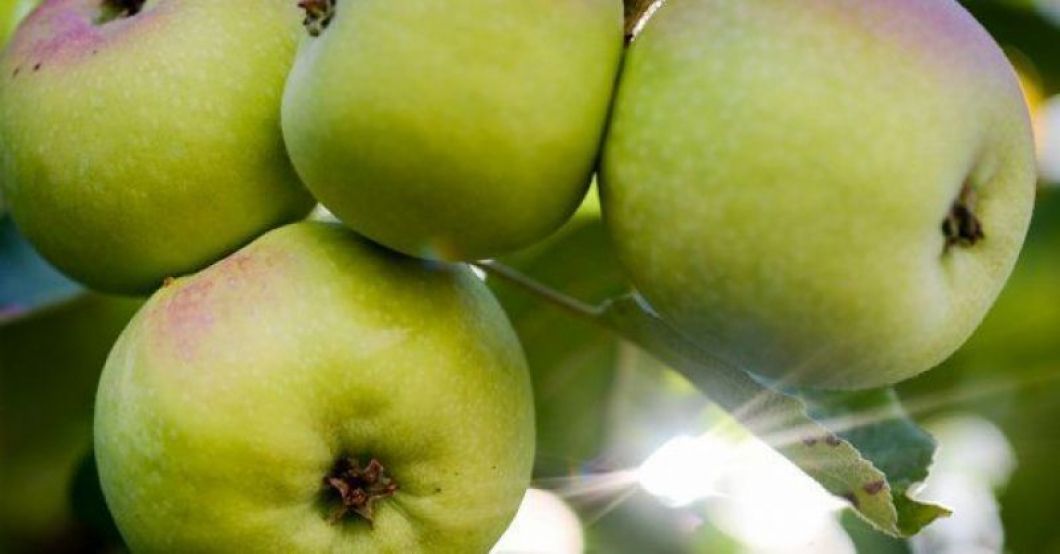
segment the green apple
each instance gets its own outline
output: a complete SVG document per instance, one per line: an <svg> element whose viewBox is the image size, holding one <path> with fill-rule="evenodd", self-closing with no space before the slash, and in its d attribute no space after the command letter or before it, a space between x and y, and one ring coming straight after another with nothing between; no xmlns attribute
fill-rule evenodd
<svg viewBox="0 0 1060 554"><path fill-rule="evenodd" d="M20 317L0 320L0 477L0 551L26 551L21 545L34 544L63 530L73 518L67 502L67 490L79 461L92 442L92 419L93 399L100 373L113 343L142 302L85 294L71 301Z"/></svg>
<svg viewBox="0 0 1060 554"><path fill-rule="evenodd" d="M200 269L272 227L303 217L313 205L285 156L279 122L279 108L284 82L293 60L300 30L297 8L291 0L49 0L25 20L0 61L0 153L4 191L13 217L37 248L62 271L98 290L137 293L152 289L165 278Z"/></svg>
<svg viewBox="0 0 1060 554"><path fill-rule="evenodd" d="M641 293L666 320L734 364L789 384L830 388L864 388L894 383L933 367L953 352L978 326L1012 270L1029 224L1035 190L1035 159L1029 120L1014 72L996 44L964 9L951 0L874 2L750 0L682 0L663 4L635 39L626 60L602 163L602 206L619 255Z"/></svg>
<svg viewBox="0 0 1060 554"><path fill-rule="evenodd" d="M97 397L95 446L104 493L118 525L133 552L486 552L511 521L529 482L534 450L534 414L525 358L508 320L484 284L466 266L430 265L377 247L337 224L306 222L272 231L239 252L195 276L174 281L156 293L121 336L107 363Z"/></svg>
<svg viewBox="0 0 1060 554"><path fill-rule="evenodd" d="M560 3L542 0L469 0L456 5L435 0L360 0L356 1L306 0L308 36L302 43L284 95L282 113L284 137L296 169L314 195L343 222L373 240L410 255L451 260L493 257L529 245L559 227L575 211L589 184L605 123L623 43L623 8L620 0L587 0Z"/></svg>

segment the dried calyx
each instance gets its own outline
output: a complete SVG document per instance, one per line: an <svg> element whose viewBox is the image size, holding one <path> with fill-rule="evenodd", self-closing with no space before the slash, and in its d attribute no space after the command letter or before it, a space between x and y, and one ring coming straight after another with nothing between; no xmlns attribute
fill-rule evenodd
<svg viewBox="0 0 1060 554"><path fill-rule="evenodd" d="M957 199L953 203L947 216L943 222L942 227L947 251L954 246L968 247L973 246L986 237L985 233L981 222L975 214L977 196L972 187L966 183Z"/></svg>
<svg viewBox="0 0 1060 554"><path fill-rule="evenodd" d="M314 37L319 36L329 25L335 14L336 0L299 0L298 6L304 10L306 15L303 23L309 34Z"/></svg>
<svg viewBox="0 0 1060 554"><path fill-rule="evenodd" d="M388 475L384 466L376 459L372 458L367 465L362 467L359 460L343 456L336 464L330 473L324 479L325 493L336 505L329 519L332 523L336 524L350 517L359 517L372 524L376 502L394 495L399 488L397 483Z"/></svg>
<svg viewBox="0 0 1060 554"><path fill-rule="evenodd" d="M100 6L100 12L94 22L99 25L105 24L109 22L134 16L140 13L148 0L103 0Z"/></svg>
<svg viewBox="0 0 1060 554"><path fill-rule="evenodd" d="M143 8L147 0L104 0L103 7L105 15L109 15L109 19L116 19L124 17L130 17L139 13Z"/></svg>

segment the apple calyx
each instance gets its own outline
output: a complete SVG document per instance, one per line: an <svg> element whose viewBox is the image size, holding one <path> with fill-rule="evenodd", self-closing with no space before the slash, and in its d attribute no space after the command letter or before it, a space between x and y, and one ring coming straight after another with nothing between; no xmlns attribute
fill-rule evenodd
<svg viewBox="0 0 1060 554"><path fill-rule="evenodd" d="M960 194L953 204L947 216L942 225L942 230L946 240L946 251L955 246L968 247L973 246L986 236L981 222L974 213L976 201L975 192L967 182L963 187Z"/></svg>
<svg viewBox="0 0 1060 554"><path fill-rule="evenodd" d="M327 28L334 16L336 0L299 0L298 6L306 12L306 16L303 23L310 36L317 37Z"/></svg>
<svg viewBox="0 0 1060 554"><path fill-rule="evenodd" d="M368 464L362 468L359 460L355 458L343 457L336 464L328 476L324 478L324 486L331 495L337 497L339 504L328 519L332 524L336 524L351 515L359 516L372 525L374 521L374 505L377 501L394 495L399 488L398 484L388 475L384 466L379 460L372 458Z"/></svg>
<svg viewBox="0 0 1060 554"><path fill-rule="evenodd" d="M147 0L104 0L102 5L103 13L97 22L104 23L118 19L135 16L142 10Z"/></svg>

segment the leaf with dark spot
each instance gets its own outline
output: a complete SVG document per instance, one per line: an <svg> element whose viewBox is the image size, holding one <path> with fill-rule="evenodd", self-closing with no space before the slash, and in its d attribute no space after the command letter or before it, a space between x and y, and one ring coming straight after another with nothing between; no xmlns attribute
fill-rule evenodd
<svg viewBox="0 0 1060 554"><path fill-rule="evenodd" d="M851 395L819 393L813 400L831 400L831 403L805 403L809 395L790 394L771 388L744 371L717 358L680 334L651 312L633 295L610 301L601 316L606 325L684 375L711 400L737 418L746 428L786 457L831 493L850 502L860 516L884 533L896 537L911 536L936 519L950 514L945 508L911 499L907 495L910 485L924 479L934 450L934 441L905 417L892 391L888 390ZM885 409L883 418L848 428L834 423L833 419L858 414L865 408ZM812 437L821 437L830 448L820 448Z"/></svg>

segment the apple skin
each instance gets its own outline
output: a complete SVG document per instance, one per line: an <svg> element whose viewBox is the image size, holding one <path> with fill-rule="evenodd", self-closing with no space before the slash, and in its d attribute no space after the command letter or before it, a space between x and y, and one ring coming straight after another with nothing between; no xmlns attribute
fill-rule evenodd
<svg viewBox="0 0 1060 554"><path fill-rule="evenodd" d="M788 384L826 388L866 388L894 383L936 366L976 329L1012 270L1028 227L1035 189L1035 161L1029 121L1014 72L995 43L964 9L952 1L896 0L887 2L684 0L663 5L636 38L627 56L602 163L602 207L620 258L640 292L670 324L734 364ZM967 183L976 200L972 209L986 237L949 247L941 226Z"/></svg>
<svg viewBox="0 0 1060 554"><path fill-rule="evenodd" d="M39 2L39 0L0 0L0 49L4 46L21 21ZM6 205L4 200L2 187L0 187L0 218L6 213Z"/></svg>
<svg viewBox="0 0 1060 554"><path fill-rule="evenodd" d="M58 535L73 519L67 500L67 491L78 463L91 446L93 401L100 374L111 346L142 303L138 300L86 294L69 301L12 319L0 319L0 492L0 552L38 551L23 544L43 542Z"/></svg>
<svg viewBox="0 0 1060 554"><path fill-rule="evenodd" d="M106 365L97 397L95 444L104 494L122 533L133 552L486 552L511 522L529 482L534 451L533 401L523 352L505 315L484 284L464 266L431 265L379 248L337 224L306 222L274 230L232 256L197 275L174 281L154 295L120 338ZM375 505L374 526L356 516L331 524L322 481L341 457L377 458L401 488Z"/></svg>
<svg viewBox="0 0 1060 554"><path fill-rule="evenodd" d="M585 195L598 153L623 46L623 7L619 0L585 0L559 3L543 0L470 0L456 5L435 0L338 2L332 21L319 36L304 39L284 94L282 124L291 159L307 187L338 218L364 236L406 254L432 259L465 260L494 257L528 245L552 232L571 216Z"/></svg>
<svg viewBox="0 0 1060 554"><path fill-rule="evenodd" d="M153 290L164 278L193 272L224 256L268 229L303 217L314 205L285 156L279 124L279 108L283 85L297 46L299 11L289 0L151 0L138 15L95 24L103 10L100 0L48 0L25 20L0 61L0 149L4 191L11 213L20 228L50 262L75 279L103 292L136 293Z"/></svg>

